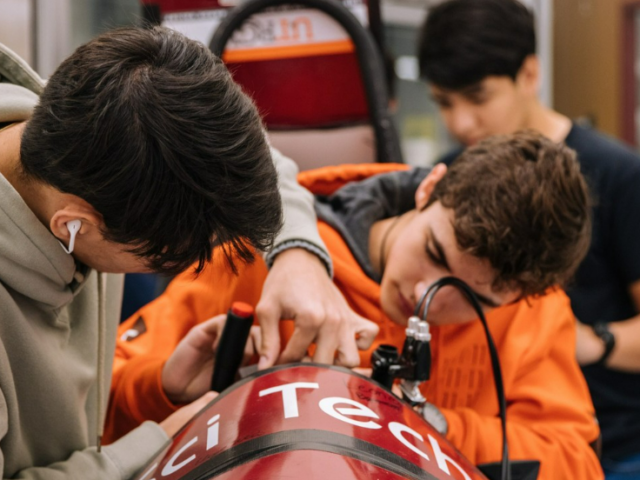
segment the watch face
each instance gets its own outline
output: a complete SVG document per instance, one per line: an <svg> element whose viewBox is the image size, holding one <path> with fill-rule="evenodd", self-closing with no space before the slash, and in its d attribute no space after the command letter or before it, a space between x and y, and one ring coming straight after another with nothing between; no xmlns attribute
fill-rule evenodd
<svg viewBox="0 0 640 480"><path fill-rule="evenodd" d="M611 354L615 346L615 338L613 334L606 323L601 322L593 325L593 332L603 341L605 349L600 359L599 359L593 364L599 365L603 365Z"/></svg>
<svg viewBox="0 0 640 480"><path fill-rule="evenodd" d="M448 428L448 423L446 419L442 413L437 407L430 403L425 402L421 408L423 418L430 424L440 433L443 435L446 435Z"/></svg>
<svg viewBox="0 0 640 480"><path fill-rule="evenodd" d="M604 340L605 342L609 342L609 338L613 338L613 335L609 329L607 324L603 323L598 323L593 326L593 330L597 336Z"/></svg>

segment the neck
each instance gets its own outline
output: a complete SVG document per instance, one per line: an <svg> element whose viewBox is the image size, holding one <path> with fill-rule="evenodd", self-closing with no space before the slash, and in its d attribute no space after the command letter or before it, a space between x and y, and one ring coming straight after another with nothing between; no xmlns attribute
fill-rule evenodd
<svg viewBox="0 0 640 480"><path fill-rule="evenodd" d="M375 222L372 226L369 235L369 259L374 270L378 275L382 276L387 259L392 246L395 242L403 228L404 224L411 219L416 212L414 210L399 216L393 217Z"/></svg>
<svg viewBox="0 0 640 480"><path fill-rule="evenodd" d="M48 228L51 215L51 209L55 204L56 190L26 176L21 170L20 159L20 145L22 133L26 124L22 122L10 126L0 132L0 174L6 178L41 222Z"/></svg>
<svg viewBox="0 0 640 480"><path fill-rule="evenodd" d="M566 138L572 126L571 120L567 117L545 106L536 100L532 107L526 127L535 130L539 132L551 140L557 143L563 142Z"/></svg>

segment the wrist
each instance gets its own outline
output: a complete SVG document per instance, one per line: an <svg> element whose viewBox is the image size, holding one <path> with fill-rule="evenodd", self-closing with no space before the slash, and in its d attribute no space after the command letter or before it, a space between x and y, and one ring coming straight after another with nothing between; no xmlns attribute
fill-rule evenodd
<svg viewBox="0 0 640 480"><path fill-rule="evenodd" d="M279 256L288 251L303 251L314 256L325 268L330 278L333 278L333 266L331 258L325 251L325 250L305 240L293 239L292 240L288 240L278 245L266 255L265 260L269 268L271 268Z"/></svg>
<svg viewBox="0 0 640 480"><path fill-rule="evenodd" d="M592 326L593 333L598 339L600 343L600 353L597 359L593 364L596 365L604 365L611 355L615 347L615 337L609 328L607 323L603 322L598 322Z"/></svg>

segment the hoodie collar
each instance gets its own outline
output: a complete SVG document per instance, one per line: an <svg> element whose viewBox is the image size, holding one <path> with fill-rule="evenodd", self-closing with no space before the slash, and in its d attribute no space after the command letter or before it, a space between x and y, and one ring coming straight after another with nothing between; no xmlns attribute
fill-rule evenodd
<svg viewBox="0 0 640 480"><path fill-rule="evenodd" d="M77 268L74 259L63 250L59 242L47 228L42 224L13 187L4 176L0 175L0 239L0 282L30 299L54 309L60 308L70 302L77 287L71 288Z"/></svg>
<svg viewBox="0 0 640 480"><path fill-rule="evenodd" d="M61 308L72 300L74 292L87 276L82 276L82 282L78 282L79 276L74 280L76 265L73 257L65 253L57 240L37 218L18 193L4 176L0 175L0 257L0 282L7 287L42 305L55 309ZM0 44L0 122L14 122L27 120L38 101L38 96L42 91L44 83L34 71L21 59L4 45Z"/></svg>
<svg viewBox="0 0 640 480"><path fill-rule="evenodd" d="M14 52L0 42L0 81L6 82L23 87L37 95L41 94L45 83L33 69L22 59Z"/></svg>

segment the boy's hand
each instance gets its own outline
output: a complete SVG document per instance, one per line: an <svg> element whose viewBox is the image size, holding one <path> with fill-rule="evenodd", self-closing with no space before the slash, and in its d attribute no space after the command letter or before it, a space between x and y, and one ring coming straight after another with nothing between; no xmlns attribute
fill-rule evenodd
<svg viewBox="0 0 640 480"><path fill-rule="evenodd" d="M210 390L215 354L218 342L226 321L226 314L221 314L192 328L179 344L164 366L162 372L162 386L170 402L178 404L191 402L203 395ZM261 339L260 328L256 326L251 328L251 332L245 348L245 363L257 352Z"/></svg>
<svg viewBox="0 0 640 480"><path fill-rule="evenodd" d="M205 394L193 402L181 408L172 414L159 424L170 438L174 435L190 420L201 410L219 394L215 392L210 391Z"/></svg>
<svg viewBox="0 0 640 480"><path fill-rule="evenodd" d="M278 254L264 285L261 299L255 311L262 329L259 369L264 369L278 363L300 361L306 354L307 349L312 342L317 343L313 361L321 363L343 365L351 368L360 364L358 349L368 349L380 329L377 325L354 313L350 308L342 295L327 274L325 267L315 255L301 248L294 248ZM293 319L295 323L295 331L280 357L280 335L278 325L282 319Z"/></svg>

